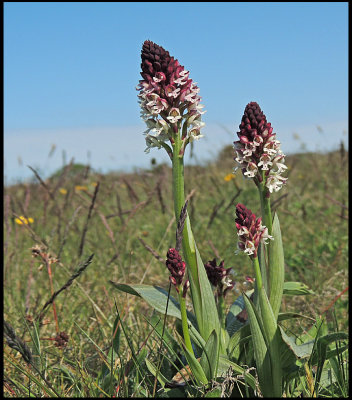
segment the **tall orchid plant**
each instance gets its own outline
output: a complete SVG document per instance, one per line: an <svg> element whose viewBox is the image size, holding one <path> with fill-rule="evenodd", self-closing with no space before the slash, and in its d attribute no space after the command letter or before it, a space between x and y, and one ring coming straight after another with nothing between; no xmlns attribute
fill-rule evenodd
<svg viewBox="0 0 352 400"><path fill-rule="evenodd" d="M206 385L224 374L230 367L237 375L241 375L254 393L259 394L255 377L240 366L243 346L249 339L251 343L261 392L264 396L281 398L287 370L294 368L298 356L286 336L278 325L278 321L292 317L279 312L283 294L309 294L309 290L300 283L284 283L284 258L279 221L276 214L272 217L270 202L271 193L279 191L288 179L282 176L286 169L285 157L271 125L257 103L251 102L246 106L237 135L239 140L234 142L236 167L241 169L244 177L253 180L258 189L262 216L258 218L244 204L237 204L234 226L238 236L237 250L246 253L252 261L255 278L255 289L241 294L226 313L224 297L233 294L234 283L230 276L230 268L225 268L223 260L218 266L215 259L204 264L200 255L192 232L190 219L186 211L184 187L184 154L189 143L202 137L204 107L201 103L198 86L190 77L190 73L161 46L148 40L143 43L141 55L141 79L137 87L142 119L146 125L145 137L148 153L151 148L165 149L172 163L172 182L175 216L177 221L176 246L167 251L166 266L170 273L170 282L176 289L178 301L165 289L155 286L112 283L118 289L143 298L159 312L181 320L183 339L181 343L189 367L198 385ZM194 314L186 309L186 300L189 292ZM245 310L249 318L239 318ZM182 235L182 255L179 244ZM150 367L150 372L155 373L155 369ZM215 296L212 288L216 288Z"/></svg>

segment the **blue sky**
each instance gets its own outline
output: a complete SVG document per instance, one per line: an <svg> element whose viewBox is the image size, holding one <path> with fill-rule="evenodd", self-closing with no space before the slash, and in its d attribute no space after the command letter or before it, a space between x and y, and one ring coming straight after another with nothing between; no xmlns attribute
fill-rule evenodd
<svg viewBox="0 0 352 400"><path fill-rule="evenodd" d="M144 154L144 125L140 119L136 87L140 78L140 51L144 40L149 39L162 46L190 72L190 78L197 82L207 112L203 117L205 138L197 142L194 150L199 160L211 158L222 146L233 143L246 103L256 100L273 126L284 152L288 154L300 149L303 142L309 150L325 150L336 147L342 139L347 147L348 111L348 2L320 3L240 3L232 2L184 3L180 2L92 3L16 3L4 2L4 154L5 182L34 175L26 165L38 168L45 177L63 165L63 151L68 162L73 156L76 162L90 162L93 168L103 171L149 166L152 156L159 161L167 159L164 151L153 149L149 155ZM57 147L51 156L47 158L53 144ZM300 140L294 139L293 134L299 134Z"/></svg>

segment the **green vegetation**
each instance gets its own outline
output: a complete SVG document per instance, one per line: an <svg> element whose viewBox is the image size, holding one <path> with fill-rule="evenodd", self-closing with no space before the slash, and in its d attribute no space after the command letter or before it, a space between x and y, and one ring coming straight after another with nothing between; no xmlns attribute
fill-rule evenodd
<svg viewBox="0 0 352 400"><path fill-rule="evenodd" d="M167 250L175 245L175 223L171 165L153 165L151 169L129 174L98 174L83 166L69 165L45 181L6 187L4 192L4 319L13 329L7 327L4 355L4 394L9 397L31 396L68 397L120 396L131 397L183 395L182 388L172 388L166 393L162 388L182 367L184 361L174 349L174 333L162 347L167 347L169 360L159 358L162 328L151 308L140 298L117 291L109 282L158 285L168 291L169 275L164 262ZM300 281L313 291L314 295L284 295L281 311L300 313L313 319L295 319L282 322L286 332L300 339L293 347L320 335L335 334L329 343L325 339L316 344L318 357L311 357L306 364L306 374L285 390L288 396L309 396L313 394L330 397L348 396L347 353L341 344L338 332L348 332L348 154L342 149L328 154L304 153L286 157L288 183L280 192L272 195L271 206L279 213L285 260L285 281ZM235 256L237 241L235 222L235 204L242 202L257 215L261 215L256 186L244 182L240 170L231 178L234 165L232 145L222 150L217 159L205 166L185 166L185 197L189 196L188 211L197 245L204 262L216 258L218 262L225 260L225 267L233 267L238 291L242 287L246 276L254 276L250 258L242 253ZM225 379L222 387L234 385L235 395L247 397L247 388ZM319 361L324 349L327 353L335 351L334 356L325 362L331 369L323 369ZM66 332L69 337L67 344L59 347L58 332ZM166 323L167 333L175 330L175 319L168 317ZM225 298L228 307L234 302L239 293L234 292ZM43 311L45 304L62 286L66 286ZM190 384L188 395L204 395ZM206 395L220 396L219 386ZM320 385L314 388L315 378L320 375ZM28 364L28 351L34 360Z"/></svg>

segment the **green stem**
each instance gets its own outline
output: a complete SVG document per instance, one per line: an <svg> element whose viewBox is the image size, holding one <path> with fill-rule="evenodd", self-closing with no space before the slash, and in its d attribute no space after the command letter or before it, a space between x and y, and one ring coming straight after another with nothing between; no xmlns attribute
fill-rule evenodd
<svg viewBox="0 0 352 400"><path fill-rule="evenodd" d="M190 292L199 330L203 334L202 323L202 316L200 315L201 305L201 297L194 283L198 281L197 263L195 245L188 215L187 215L183 231L183 236L182 245L185 260L189 274L190 284ZM173 188L174 206L176 221L178 222L181 210L185 203L184 188L184 169L183 154L179 155L182 144L182 140L178 134L173 143L173 158L172 162L173 182ZM193 245L193 249L190 245L191 242Z"/></svg>
<svg viewBox="0 0 352 400"><path fill-rule="evenodd" d="M252 260L253 265L255 274L256 281L256 285L258 290L261 290L263 286L262 278L259 264L258 257L253 257Z"/></svg>
<svg viewBox="0 0 352 400"><path fill-rule="evenodd" d="M268 234L271 235L272 231L272 218L270 202L270 197L268 197L269 191L267 187L265 187L265 185L264 170L262 173L263 180L260 184L259 182L258 188L260 195L261 210L263 223L268 229Z"/></svg>
<svg viewBox="0 0 352 400"><path fill-rule="evenodd" d="M183 296L183 292L181 284L179 287L179 301L181 313L181 319L182 323L183 335L185 342L186 347L191 353L194 357L194 354L191 342L190 337L187 319L186 304L185 298Z"/></svg>
<svg viewBox="0 0 352 400"><path fill-rule="evenodd" d="M182 144L182 141L178 136L173 143L173 158L172 163L173 171L173 186L174 206L175 214L177 222L178 222L180 215L181 209L184 204L184 170L183 155L179 155Z"/></svg>

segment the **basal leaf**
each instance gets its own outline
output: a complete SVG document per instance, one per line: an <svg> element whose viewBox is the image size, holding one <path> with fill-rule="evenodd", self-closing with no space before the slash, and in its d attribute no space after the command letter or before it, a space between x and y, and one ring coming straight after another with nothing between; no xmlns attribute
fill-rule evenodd
<svg viewBox="0 0 352 400"><path fill-rule="evenodd" d="M183 344L183 347L187 361L189 365L194 377L199 384L203 384L204 385L208 384L208 380L203 369L202 368L199 362L189 350Z"/></svg>
<svg viewBox="0 0 352 400"><path fill-rule="evenodd" d="M271 371L271 363L269 353L266 342L264 338L264 329L260 320L260 317L250 299L244 294L243 296L245 304L248 314L254 350L254 354L258 375L261 390L265 398L266 397L273 397L273 387Z"/></svg>
<svg viewBox="0 0 352 400"><path fill-rule="evenodd" d="M207 341L203 352L200 360L200 364L208 380L211 380L215 378L217 370L219 354L219 340L217 334L214 329Z"/></svg>
<svg viewBox="0 0 352 400"><path fill-rule="evenodd" d="M122 284L109 281L114 287L121 291L137 296L141 297L151 305L154 309L163 314L165 314L166 308L167 307L167 315L181 319L181 314L179 304L171 294L167 305L167 301L168 293L167 291L157 286L153 286L141 284ZM187 312L188 319L193 325L197 326L194 316L189 312Z"/></svg>
<svg viewBox="0 0 352 400"><path fill-rule="evenodd" d="M285 269L284 264L284 254L282 242L280 226L278 217L276 212L273 220L272 235L275 240L271 240L268 246L268 272L269 294L269 298L275 319L277 319L281 304L283 292L284 278Z"/></svg>

